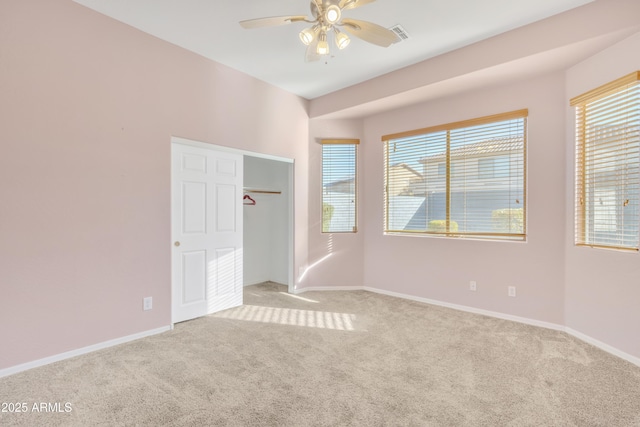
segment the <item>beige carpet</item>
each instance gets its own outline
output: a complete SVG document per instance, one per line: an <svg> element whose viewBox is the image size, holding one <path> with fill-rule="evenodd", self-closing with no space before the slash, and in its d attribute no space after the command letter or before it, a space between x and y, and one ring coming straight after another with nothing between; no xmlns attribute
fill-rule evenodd
<svg viewBox="0 0 640 427"><path fill-rule="evenodd" d="M245 306L177 325L173 331L0 379L0 402L28 403L28 413L0 413L0 426L111 426L128 425L177 426L640 426L640 368L559 332L360 291L338 292L310 292L297 296L288 295L284 286L269 283L245 288ZM58 412L33 413L33 403L58 403ZM71 412L65 412L65 402L70 404Z"/></svg>

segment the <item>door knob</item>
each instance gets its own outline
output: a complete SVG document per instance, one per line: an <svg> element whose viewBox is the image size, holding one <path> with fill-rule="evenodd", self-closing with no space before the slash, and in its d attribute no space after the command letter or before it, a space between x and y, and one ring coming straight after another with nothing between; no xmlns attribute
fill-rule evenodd
<svg viewBox="0 0 640 427"><path fill-rule="evenodd" d="M180 246L180 242L179 241L175 241L177 242L174 242L174 244L176 247Z"/></svg>

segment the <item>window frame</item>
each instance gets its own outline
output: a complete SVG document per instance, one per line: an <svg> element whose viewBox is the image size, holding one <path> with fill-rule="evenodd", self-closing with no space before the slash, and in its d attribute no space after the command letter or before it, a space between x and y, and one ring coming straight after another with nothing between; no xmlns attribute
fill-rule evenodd
<svg viewBox="0 0 640 427"><path fill-rule="evenodd" d="M613 95L621 94L625 91L634 90L636 95L640 95L640 70L634 72L575 97L570 100L570 106L574 107L575 143L575 158L574 162L575 172L574 217L574 245L578 247L585 247L636 252L640 251L640 225L636 233L636 240L634 245L616 244L604 244L597 241L602 238L602 234L610 234L612 240L619 239L623 241L627 235L624 230L618 232L618 222L619 211L628 205L605 205L609 212L614 211L615 224L613 224L615 231L610 228L612 226L597 220L609 219L611 215L594 208L588 209L588 203L595 203L596 191L602 194L614 192L614 199L618 198L615 194L620 188L621 184L616 184L609 187L597 187L607 180L593 176L589 177L589 171L604 173L606 168L602 166L604 160L587 166L587 152L599 152L589 145L595 146L597 141L603 140L595 136L588 126L596 126L603 123L604 119L595 118L590 121L587 106L598 105L597 102ZM629 176L640 173L640 154L634 161L635 172L622 174L623 186L628 185L630 180ZM632 102L625 102L621 108L618 104L607 109L607 118L613 113L613 117L617 118L618 112L632 106ZM629 149L629 142L634 140L626 136L629 126L624 125L625 135L623 142L616 142L616 147L625 150ZM640 124L640 108L634 122L636 126ZM620 170L618 163L614 163L618 175ZM588 188L592 189L593 194L587 195ZM588 145L587 138L594 139ZM636 177L635 184L640 185L639 181ZM640 220L636 212L636 223ZM589 229L589 224L593 224L593 230ZM640 195L636 202L640 200ZM602 200L602 196L597 199Z"/></svg>
<svg viewBox="0 0 640 427"><path fill-rule="evenodd" d="M385 145L384 150L384 170L385 174L384 197L384 235L395 235L430 236L498 241L525 242L527 238L527 156L528 108L514 111L475 118L467 120L381 136L382 141ZM450 156L451 148L449 132L478 126L510 121L511 120L522 119L522 155L521 159L522 165L522 232L514 233L471 231L463 231L453 230L451 224L455 221L451 219L452 208L451 204L452 175L456 172ZM447 132L446 167L446 182L445 207L446 215L444 231L429 231L426 225L424 229L416 230L395 230L390 228L390 167L390 147L397 139L422 136L426 138L443 131ZM478 182L485 181L476 176ZM519 174L513 173L519 180Z"/></svg>
<svg viewBox="0 0 640 427"><path fill-rule="evenodd" d="M354 234L358 232L358 180L358 151L360 140L358 139L337 139L321 139L320 142L322 146L321 157L321 174L322 178L321 189L321 223L320 228L322 234ZM337 145L348 146L354 146L353 166L354 176L353 188L354 186L353 199L354 206L353 209L353 222L351 230L331 231L325 231L325 223L324 218L325 214L324 210L325 200L325 187L324 183L325 167L325 163L324 146L335 146Z"/></svg>

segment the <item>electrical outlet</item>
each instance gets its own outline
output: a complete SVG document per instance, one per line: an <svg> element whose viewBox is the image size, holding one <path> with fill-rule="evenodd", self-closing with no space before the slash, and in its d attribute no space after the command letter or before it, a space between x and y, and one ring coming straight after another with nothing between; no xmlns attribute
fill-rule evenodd
<svg viewBox="0 0 640 427"><path fill-rule="evenodd" d="M152 308L152 297L145 297L143 300L143 310L151 310Z"/></svg>
<svg viewBox="0 0 640 427"><path fill-rule="evenodd" d="M511 297L516 297L516 287L514 286L509 286L508 289L508 296Z"/></svg>
<svg viewBox="0 0 640 427"><path fill-rule="evenodd" d="M469 288L470 291L475 291L477 290L477 286L476 281L470 281Z"/></svg>

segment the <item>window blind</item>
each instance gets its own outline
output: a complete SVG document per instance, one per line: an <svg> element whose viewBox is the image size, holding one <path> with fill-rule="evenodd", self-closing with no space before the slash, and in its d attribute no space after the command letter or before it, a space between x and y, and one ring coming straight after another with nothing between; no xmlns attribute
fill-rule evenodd
<svg viewBox="0 0 640 427"><path fill-rule="evenodd" d="M357 151L359 139L326 139L322 141L322 233L355 233L357 229Z"/></svg>
<svg viewBox="0 0 640 427"><path fill-rule="evenodd" d="M639 250L640 197L640 71L631 74L572 99L570 104L576 108L576 172L575 245L631 250Z"/></svg>
<svg viewBox="0 0 640 427"><path fill-rule="evenodd" d="M526 124L528 110L517 111L385 136L385 232L390 233L413 233L460 237L486 238L510 240L524 240L526 236Z"/></svg>

